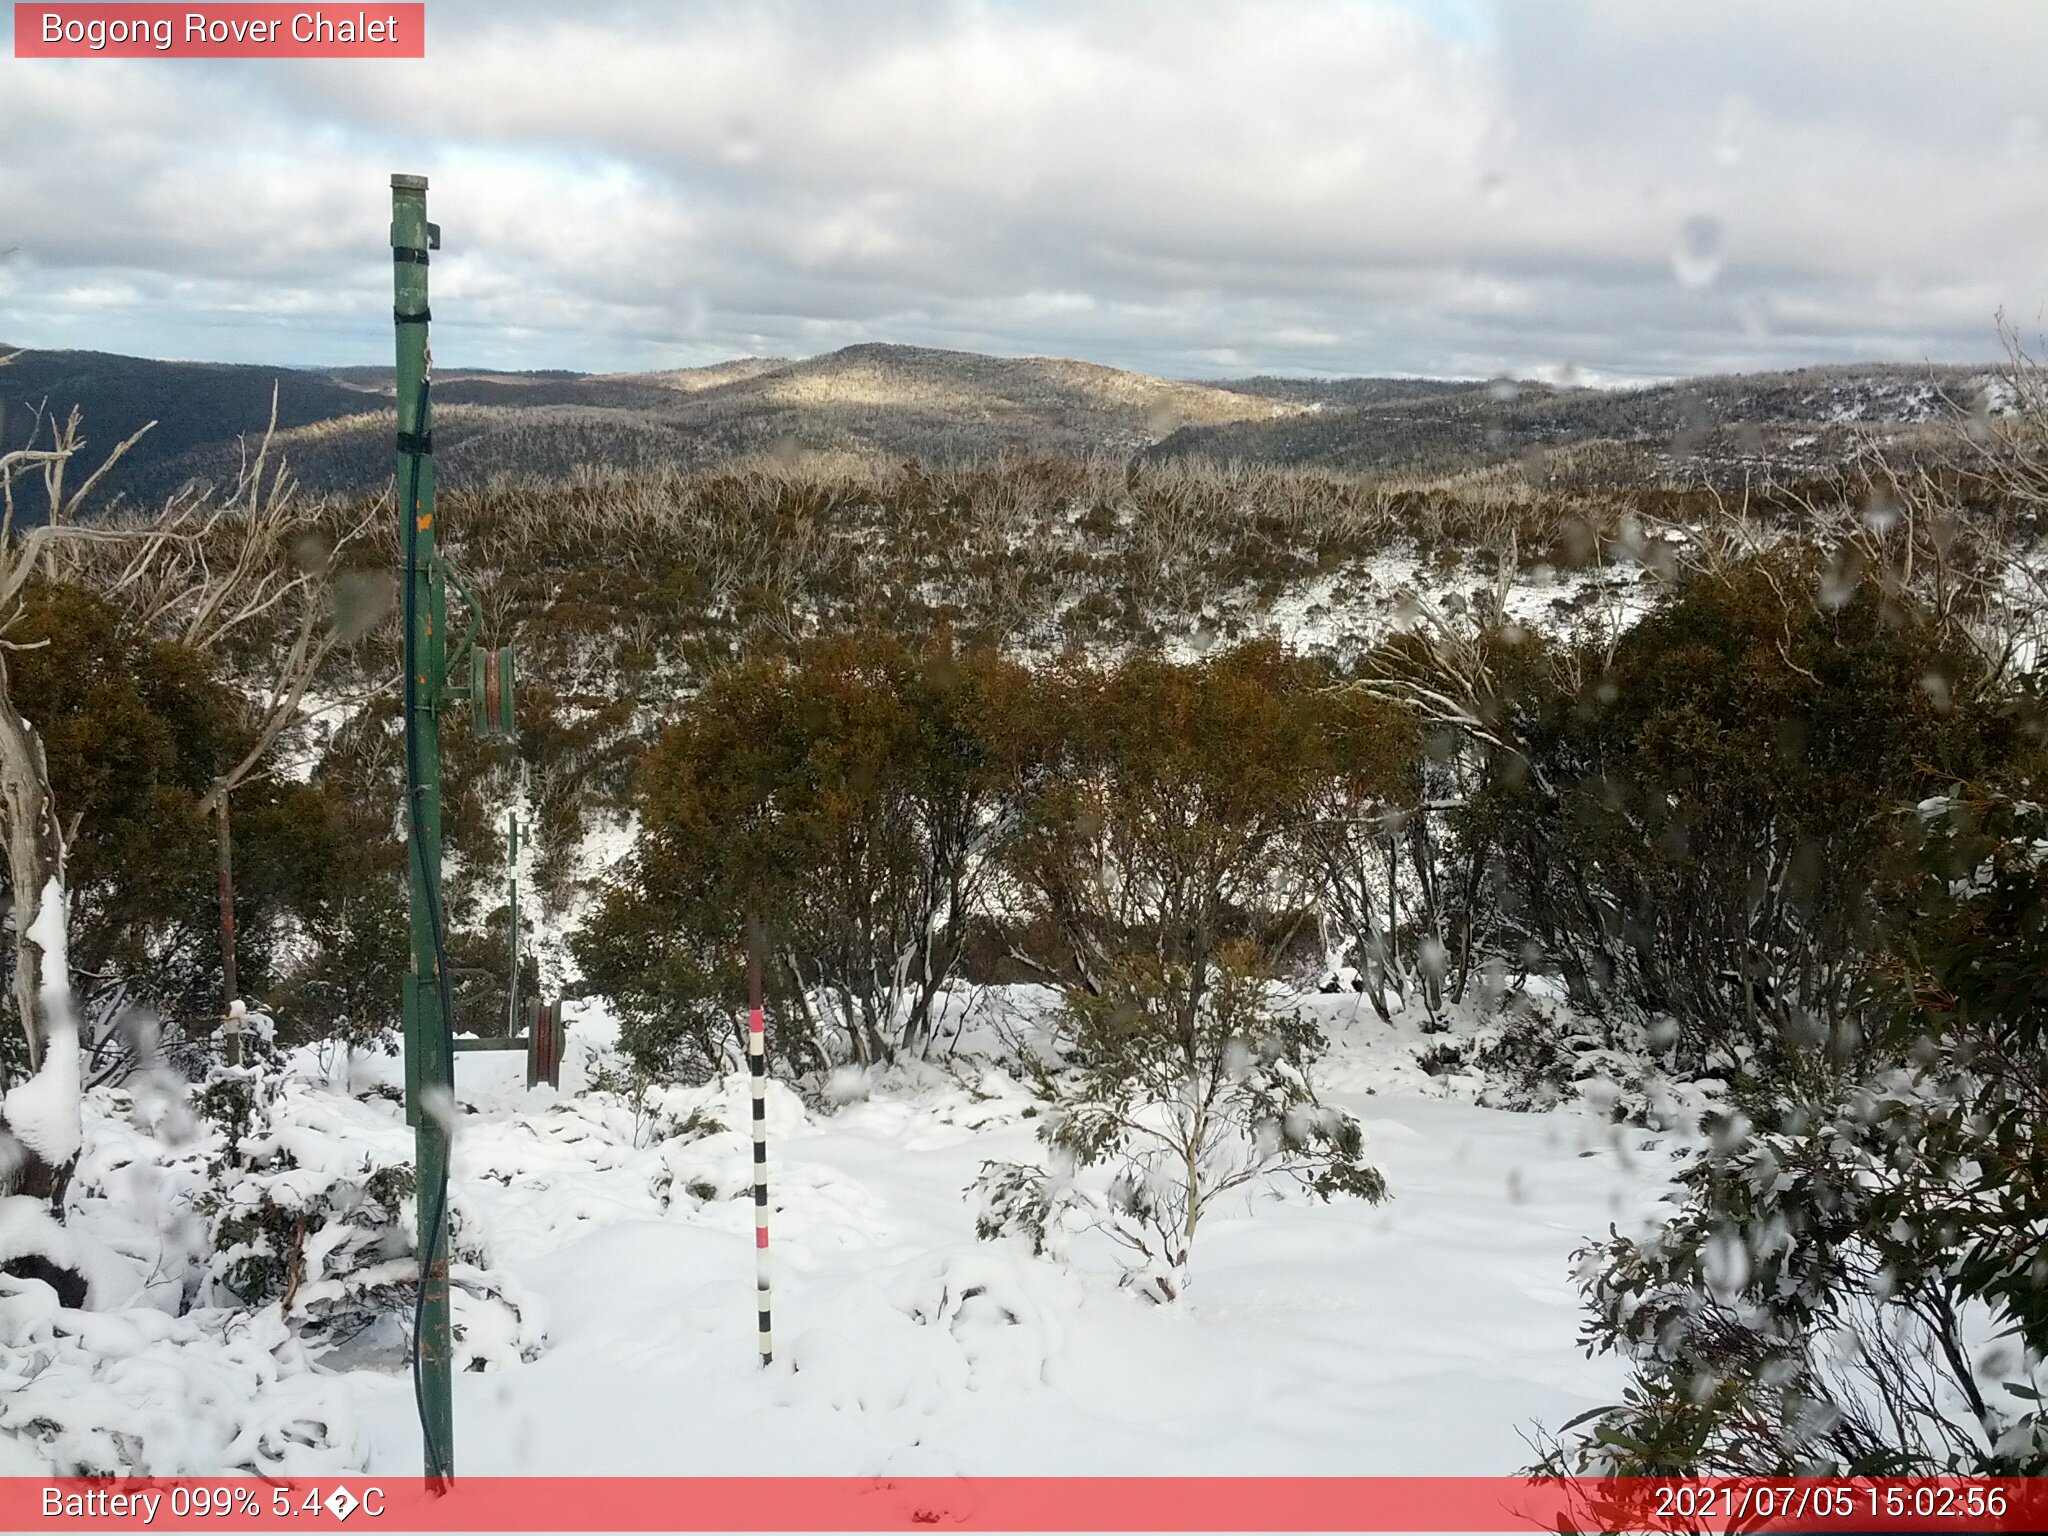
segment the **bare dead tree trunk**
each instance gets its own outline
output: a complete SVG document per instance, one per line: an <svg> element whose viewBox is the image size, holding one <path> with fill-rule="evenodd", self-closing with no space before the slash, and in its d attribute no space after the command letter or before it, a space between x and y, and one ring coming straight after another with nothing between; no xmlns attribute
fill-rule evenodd
<svg viewBox="0 0 2048 1536"><path fill-rule="evenodd" d="M53 920L62 930L64 889L64 837L51 796L42 744L32 724L19 716L11 706L4 652L0 652L0 819L4 819L13 910L13 1002L26 1041L31 1081L46 1069L63 1070L54 1053L77 1050L75 1031L67 1019L54 1019L46 1008L41 981L51 958L38 938ZM41 1123L31 1135L26 1125L10 1126L4 1108L0 1108L0 1194L30 1194L59 1208L78 1153L77 1103L38 1106L43 1119L69 1117L70 1125ZM44 909L54 899L61 907L54 917ZM54 963L65 964L59 943Z"/></svg>
<svg viewBox="0 0 2048 1536"><path fill-rule="evenodd" d="M231 1009L239 995L236 962L235 892L233 866L233 844L229 797L224 783L216 786L215 800L219 912L224 1006ZM241 1058L241 1035L234 1036L237 1066Z"/></svg>

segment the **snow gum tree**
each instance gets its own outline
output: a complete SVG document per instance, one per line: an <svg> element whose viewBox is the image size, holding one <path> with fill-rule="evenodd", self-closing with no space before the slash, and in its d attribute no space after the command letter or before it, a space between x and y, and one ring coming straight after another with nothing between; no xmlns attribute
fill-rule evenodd
<svg viewBox="0 0 2048 1536"><path fill-rule="evenodd" d="M1667 1017L1677 1024L1676 1062L1689 1072L1793 1055L1842 1019L1876 935L1880 897L1900 850L1890 812L1982 772L2011 749L2013 733L1993 675L1963 633L1901 578L1850 580L1827 551L1789 544L1686 573L1659 607L1618 638L1547 639L1490 615L1464 635L1401 637L1373 657L1380 688L1414 700L1455 742L1470 779L1446 809L1450 840L1484 854L1493 942L1508 960L1553 970L1581 1012L1621 1021Z"/></svg>
<svg viewBox="0 0 2048 1536"><path fill-rule="evenodd" d="M1331 712L1347 706L1319 664L1259 643L1187 667L1145 654L1111 669L1071 666L1044 692L1041 707L1056 720L1057 752L1006 852L1007 870L1030 922L1016 956L1061 985L1100 993L1125 956L1142 952L1176 973L1187 989L1177 1002L1182 1030L1191 1033L1219 946L1234 938L1253 939L1268 956L1279 956L1307 916L1313 882L1298 845L1332 767Z"/></svg>
<svg viewBox="0 0 2048 1536"><path fill-rule="evenodd" d="M46 752L35 723L20 710L9 675L7 631L22 612L25 592L54 547L101 536L74 523L77 506L137 438L122 443L78 489L66 488L65 471L83 443L76 411L65 425L53 427L48 448L32 446L0 453L0 833L6 841L12 936L12 1003L22 1032L28 1079L9 1088L0 1103L0 1195L18 1193L45 1198L59 1211L81 1143L77 1022L71 1001L67 938L66 829L51 787ZM45 518L35 527L17 527L16 481L32 473L41 479L47 500ZM29 441L37 442L42 424L39 419Z"/></svg>
<svg viewBox="0 0 2048 1536"><path fill-rule="evenodd" d="M289 535L299 516L282 473L265 484L262 452L227 499L214 501L209 488L189 487L150 517L82 515L88 499L148 426L118 445L75 485L68 474L86 444L79 412L62 420L35 412L25 446L0 454L0 836L6 841L12 1011L22 1033L18 1051L0 1052L6 1078L26 1073L0 1104L0 1192L38 1194L59 1211L79 1146L80 1020L72 995L79 886L72 862L88 807L126 799L157 858L146 866L161 879L137 880L132 865L94 895L130 909L188 874L164 854L184 822L174 780L205 761L214 777L207 806L225 831L225 796L254 778L289 723L312 670L341 637L330 619L327 583L338 570L328 556L297 569ZM238 730L239 697L210 677L199 655L289 612L298 624L267 713L247 733ZM62 642L82 627L143 666L100 675ZM102 937L123 927L160 961L162 925L96 910L87 914ZM141 762L70 749L90 740L138 749ZM70 743L51 736L67 698L73 705ZM17 503L17 485L40 481L40 508ZM217 957L232 966L232 923L224 920ZM68 783L52 775L68 755L75 773ZM232 883L223 882L223 918L232 911ZM51 679L38 688L24 679L39 669ZM200 736L211 740L199 753L183 749Z"/></svg>

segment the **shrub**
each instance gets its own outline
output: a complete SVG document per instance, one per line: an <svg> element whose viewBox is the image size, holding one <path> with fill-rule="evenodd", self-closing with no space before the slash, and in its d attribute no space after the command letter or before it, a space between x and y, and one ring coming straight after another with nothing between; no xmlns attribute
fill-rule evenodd
<svg viewBox="0 0 2048 1536"><path fill-rule="evenodd" d="M204 655L135 633L108 602L77 588L39 582L9 636L9 667L18 696L32 701L61 817L72 834L66 856L71 900L70 957L105 1044L119 1043L105 1026L131 1004L163 1017L165 1041L203 1039L220 1015L220 937L215 832L201 802L216 776L246 752L250 739L233 691ZM262 780L245 785L235 799L239 976L249 996L269 995L283 972L318 973L317 951L337 907L358 893L379 848L392 848L388 827L349 810L342 787ZM349 973L326 978L341 986L392 973L349 954ZM11 990L0 987L0 1008L10 1008Z"/></svg>
<svg viewBox="0 0 2048 1536"><path fill-rule="evenodd" d="M1307 1074L1325 1044L1317 1030L1297 1013L1274 1008L1255 950L1241 943L1224 948L1206 985L1195 982L1189 965L1136 955L1117 968L1100 992L1070 991L1061 1022L1076 1068L1040 1071L1037 1088L1049 1111L1038 1133L1055 1166L987 1162L972 1189L983 1201L977 1229L984 1239L1019 1232L1037 1253L1060 1252L1075 1229L1102 1230L1123 1250L1125 1281L1156 1301L1173 1301L1185 1292L1195 1236L1202 1218L1224 1196L1257 1183L1289 1179L1324 1200L1341 1193L1376 1202L1387 1195L1382 1175L1363 1159L1363 1132L1354 1116L1319 1102ZM1106 1168L1107 1184L1083 1183L1071 1169Z"/></svg>
<svg viewBox="0 0 2048 1536"><path fill-rule="evenodd" d="M1682 1064L1772 1060L1839 1029L1873 938L1878 896L1900 850L1890 813L1998 762L2013 750L2012 716L1987 690L1982 665L1923 609L1868 582L1850 593L1822 592L1825 569L1816 556L1793 549L1700 577L1617 641L1610 662L1593 646L1562 655L1525 639L1498 706L1482 784L1455 818L1461 835L1495 850L1510 929L1561 971L1580 1007L1672 1016Z"/></svg>
<svg viewBox="0 0 2048 1536"><path fill-rule="evenodd" d="M794 661L757 660L723 672L652 752L638 790L643 832L631 863L575 946L586 975L624 1008L623 1046L658 1076L694 1078L714 1073L740 1044L735 1025L744 1004L744 926L756 914L770 935L780 1057L799 1065L850 1059L864 1064L922 1053L930 1042L934 1003L960 963L994 851L1014 826L1032 710L1024 672L990 653L958 654L942 641L920 649L873 637L841 637L804 646Z"/></svg>
<svg viewBox="0 0 2048 1536"><path fill-rule="evenodd" d="M354 1163L342 1156L318 1168L302 1166L289 1149L314 1128L332 1138L335 1127L321 1096L272 1068L226 1068L195 1095L195 1108L222 1131L222 1149L209 1168L209 1186L194 1204L207 1224L213 1254L208 1266L209 1303L256 1311L273 1305L298 1336L319 1350L341 1346L382 1320L409 1320L417 1294L416 1175L406 1148L394 1159L382 1150L398 1144L363 1137L353 1143ZM538 1356L543 1340L532 1310L505 1277L487 1270L484 1250L458 1203L450 1209L449 1275L456 1312L456 1369L482 1370Z"/></svg>
<svg viewBox="0 0 2048 1536"><path fill-rule="evenodd" d="M1623 1356L1634 1376L1623 1402L1587 1415L1549 1459L1553 1469L1624 1473L1819 1473L2040 1475L2048 1471L2048 1427L2039 1396L2048 1373L2048 1151L2039 1110L2048 1050L2048 865L2040 858L2048 819L2032 800L1986 795L1936 806L1903 899L1885 914L1889 954L1861 983L1874 1038L1861 1063L1848 1069L1814 1048L1787 1082L1752 1084L1709 1148L1684 1170L1681 1209L1654 1235L1613 1237L1581 1254L1589 1350Z"/></svg>
<svg viewBox="0 0 2048 1536"><path fill-rule="evenodd" d="M1019 835L1006 846L1006 866L1027 922L1020 950L1039 972L1061 984L1099 992L1127 954L1147 953L1161 966L1188 967L1198 999L1216 950L1231 939L1254 943L1271 958L1283 952L1305 913L1310 890L1298 841L1333 762L1330 717L1343 701L1326 692L1327 670L1270 644L1255 644L1184 666L1144 654L1111 669L1069 664L1050 679L1046 708L1056 734L1051 770L1028 801Z"/></svg>

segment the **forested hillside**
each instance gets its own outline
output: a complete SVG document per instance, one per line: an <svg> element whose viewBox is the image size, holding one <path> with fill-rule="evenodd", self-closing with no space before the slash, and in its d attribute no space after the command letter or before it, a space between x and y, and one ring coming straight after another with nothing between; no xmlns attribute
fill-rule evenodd
<svg viewBox="0 0 2048 1536"><path fill-rule="evenodd" d="M669 372L610 375L442 370L435 378L438 448L457 484L505 475L557 480L596 464L614 472L713 469L757 460L971 463L1005 451L1030 457L1141 454L1154 460L1316 467L1356 474L1443 474L1496 466L1559 464L1617 487L1821 473L1879 443L1905 454L1930 445L1926 425L1949 412L1989 414L2007 405L1990 368L1874 366L1704 379L1625 391L1516 382L1338 378L1175 381L1059 358L1004 358L903 346L862 345L804 360L751 359ZM25 443L39 412L83 411L101 448L156 421L102 488L149 507L193 480L229 484L243 463L244 441L265 431L276 387L278 442L308 490L356 495L388 478L393 411L389 370L231 367L62 352L21 351L0 380L0 445Z"/></svg>
<svg viewBox="0 0 2048 1536"><path fill-rule="evenodd" d="M714 1301L753 1209L743 1115L747 920L761 923L778 1220L806 1256L785 1297L796 1340L773 1378L684 1352L746 1402L780 1391L827 1419L819 1470L914 1427L978 1465L1009 1443L959 1406L982 1392L1058 1468L1177 1309L1210 1349L1219 1306L1264 1340L1259 1390L1320 1405L1397 1382L1374 1327L1305 1353L1284 1297L1311 1280L1351 1319L1398 1319L1434 1386L1421 1406L1345 1410L1330 1425L1432 1423L1441 1470L2041 1471L2041 937L2043 394L2021 358L1992 411L1929 414L1913 439L1729 489L1675 458L1633 482L1585 448L1432 474L1020 451L967 463L779 454L721 466L586 464L566 478L467 474L451 452L439 511L481 644L519 651L516 739L478 740L465 710L445 716L448 961L458 1031L484 1038L511 1028L511 990L564 1002L573 1046L558 1090L465 1057L452 1110L461 1356L525 1423L536 1380L602 1371L680 1272ZM402 1374L418 1255L394 1050L407 916L390 499L305 490L294 455L332 427L282 427L229 485L148 511L93 510L81 429L44 422L38 457L14 455L1 591L7 690L38 748L9 767L53 809L13 828L5 1116L20 1147L0 1297L56 1295L0 1347L29 1386L5 1412L28 1464L71 1470L388 1466L411 1430ZM894 353L706 380L611 381L626 413L645 391L918 421L929 376ZM1137 420L1153 386L1083 368L959 370L993 421ZM165 1369L232 1406L193 1422L164 1418L71 1314L130 1318ZM1130 1454L1209 1471L1235 1410L1197 1392L1177 1438L1111 1415ZM585 380L449 378L448 393L561 395ZM1175 408L1222 416L1288 389L1184 389ZM1476 1317L1500 1318L1499 1372L1461 1375ZM1792 380L1755 395L1783 419L1833 398ZM1568 422L1577 395L1486 403ZM1665 397L1594 397L1606 426ZM1308 1438L1317 1467L1352 1454L1335 1428ZM674 1466L626 1440L607 1467ZM139 1222L138 1190L179 1218Z"/></svg>

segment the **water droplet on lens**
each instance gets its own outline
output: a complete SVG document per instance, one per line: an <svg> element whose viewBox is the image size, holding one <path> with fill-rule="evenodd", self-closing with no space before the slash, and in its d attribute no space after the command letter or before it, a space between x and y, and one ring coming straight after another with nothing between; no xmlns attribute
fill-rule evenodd
<svg viewBox="0 0 2048 1536"><path fill-rule="evenodd" d="M1679 241L1672 254L1673 269L1680 282L1688 288L1700 289L1710 286L1717 280L1723 264L1724 228L1721 220L1711 215L1695 215L1685 220L1680 230Z"/></svg>

